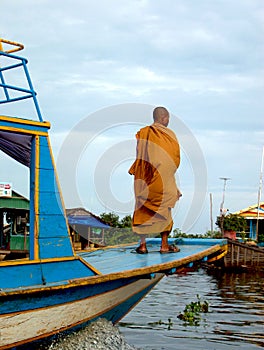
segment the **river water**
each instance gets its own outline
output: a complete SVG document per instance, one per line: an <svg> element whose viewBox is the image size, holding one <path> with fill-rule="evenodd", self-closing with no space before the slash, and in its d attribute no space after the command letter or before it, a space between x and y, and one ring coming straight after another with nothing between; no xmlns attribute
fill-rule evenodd
<svg viewBox="0 0 264 350"><path fill-rule="evenodd" d="M264 348L264 273L226 273L208 274L204 269L183 275L176 275L164 278L140 304L120 322L119 327L129 344L146 349L178 349L196 349L220 350L233 349L246 350ZM176 317L184 310L186 305L197 301L198 294L202 302L207 301L209 305L208 313L201 313L201 320L197 326L192 326L185 323Z"/></svg>
<svg viewBox="0 0 264 350"><path fill-rule="evenodd" d="M230 350L234 349L247 350L264 348L264 272L230 273L210 273L201 268L197 271L163 278L153 290L114 328L110 322L100 320L78 332L59 338L51 343L43 341L35 347L27 346L22 349L75 350L83 349L118 350L142 349L149 350L176 350L196 350L200 349L217 350ZM195 326L189 324L181 320L177 316L184 311L185 305L198 301L197 294L202 303L209 302L208 312L200 314L201 318Z"/></svg>

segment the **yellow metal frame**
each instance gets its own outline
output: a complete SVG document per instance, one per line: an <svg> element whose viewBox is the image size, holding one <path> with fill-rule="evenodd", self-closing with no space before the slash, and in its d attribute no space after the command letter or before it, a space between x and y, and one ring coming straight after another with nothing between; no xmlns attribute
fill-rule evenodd
<svg viewBox="0 0 264 350"><path fill-rule="evenodd" d="M11 53L19 51L24 49L24 45L21 44L16 42L11 41L1 38L0 39L0 51L2 51L6 53ZM8 44L9 45L14 46L14 48L7 50L4 49L2 43Z"/></svg>

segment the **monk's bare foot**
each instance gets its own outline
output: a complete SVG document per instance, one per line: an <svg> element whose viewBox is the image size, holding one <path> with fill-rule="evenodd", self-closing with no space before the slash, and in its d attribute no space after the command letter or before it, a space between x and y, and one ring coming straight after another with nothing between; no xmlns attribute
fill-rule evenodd
<svg viewBox="0 0 264 350"><path fill-rule="evenodd" d="M163 248L163 246L160 250L161 255L162 254L171 253L176 253L180 251L180 250L177 246L173 245L168 245L167 247Z"/></svg>
<svg viewBox="0 0 264 350"><path fill-rule="evenodd" d="M146 245L147 244L140 244L140 246L136 248L136 252L139 254L147 254L148 252Z"/></svg>

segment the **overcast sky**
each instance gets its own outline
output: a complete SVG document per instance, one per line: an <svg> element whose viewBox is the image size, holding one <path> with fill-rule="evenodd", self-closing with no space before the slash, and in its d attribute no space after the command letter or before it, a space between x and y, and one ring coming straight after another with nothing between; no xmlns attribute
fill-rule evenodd
<svg viewBox="0 0 264 350"><path fill-rule="evenodd" d="M80 205L97 214L110 210L121 216L133 213L133 182L127 171L135 155L135 133L139 128L152 122L152 109L159 104L167 107L171 114L170 126L176 133L181 144L182 161L176 178L183 195L174 212L174 227L189 232L203 233L210 229L209 194L213 197L213 223L218 215L223 193L223 177L232 178L227 183L224 207L233 212L257 203L264 132L263 118L264 6L263 0L183 0L101 1L1 0L0 34L3 38L23 43L26 47L20 54L29 60L28 66L38 97L44 119L52 122L51 139L67 208ZM1 155L0 181L11 181L15 190L23 194L28 195L27 170ZM34 116L27 103L19 103L11 113L23 117ZM0 113L10 115L10 111L1 105Z"/></svg>

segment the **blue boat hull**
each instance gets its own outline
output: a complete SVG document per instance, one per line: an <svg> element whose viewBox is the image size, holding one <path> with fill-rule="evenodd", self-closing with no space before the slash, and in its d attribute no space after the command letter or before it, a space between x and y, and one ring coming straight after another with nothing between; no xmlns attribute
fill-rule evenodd
<svg viewBox="0 0 264 350"><path fill-rule="evenodd" d="M64 287L43 288L39 290L24 292L19 295L16 293L0 297L0 306L1 334L0 349L6 349L12 346L16 346L55 334L90 322L100 317L102 317L114 323L118 321L146 295L165 274L158 273L157 274L138 277L124 278L98 284L93 284L83 281L80 285Z"/></svg>

